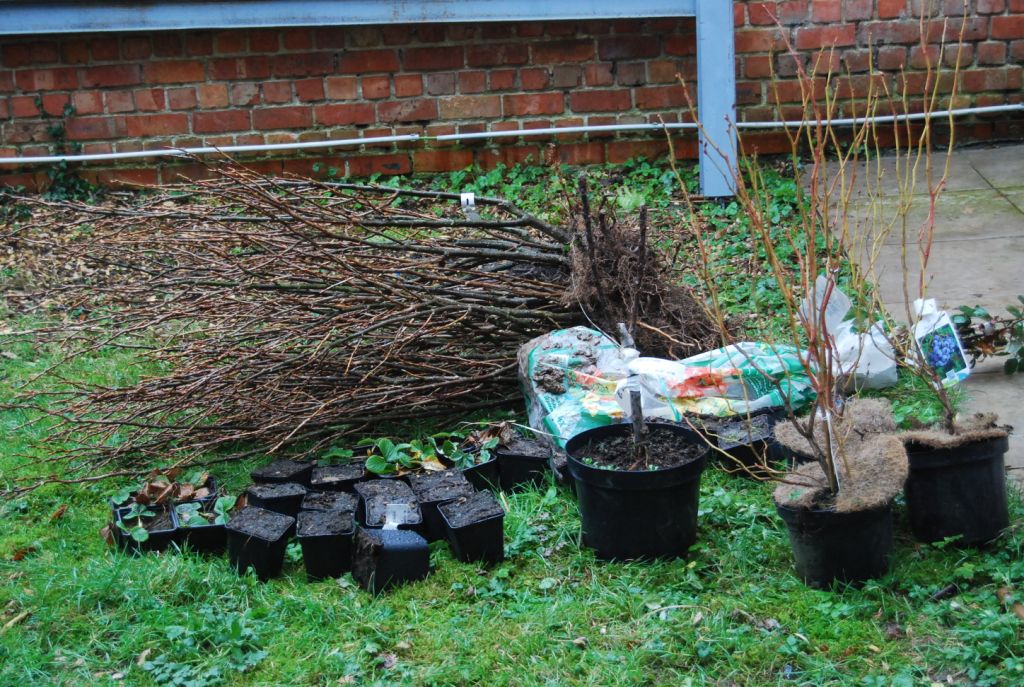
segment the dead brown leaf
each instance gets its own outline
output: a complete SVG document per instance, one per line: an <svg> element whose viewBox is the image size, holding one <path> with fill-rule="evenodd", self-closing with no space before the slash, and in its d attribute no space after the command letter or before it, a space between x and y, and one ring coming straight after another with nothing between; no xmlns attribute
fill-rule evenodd
<svg viewBox="0 0 1024 687"><path fill-rule="evenodd" d="M38 551L37 547L31 544L30 546L20 547L14 550L11 556L11 560L15 562L20 561L30 554Z"/></svg>
<svg viewBox="0 0 1024 687"><path fill-rule="evenodd" d="M65 514L68 509L68 504L63 504L54 511L49 517L49 521L52 522L60 518Z"/></svg>
<svg viewBox="0 0 1024 687"><path fill-rule="evenodd" d="M1019 619L1024 620L1024 604L1014 598L1013 590L1007 587L1000 587L996 592L997 598L1006 610L1010 611Z"/></svg>

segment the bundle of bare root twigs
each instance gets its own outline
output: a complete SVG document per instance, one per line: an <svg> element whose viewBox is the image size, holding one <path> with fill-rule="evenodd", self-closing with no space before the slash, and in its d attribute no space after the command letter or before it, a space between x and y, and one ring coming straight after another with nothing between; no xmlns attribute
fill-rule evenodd
<svg viewBox="0 0 1024 687"><path fill-rule="evenodd" d="M65 461L72 479L112 476L160 463L184 465L283 451L298 455L314 454L344 435L365 432L376 422L462 414L478 408L519 402L515 371L517 349L526 340L553 329L591 321L611 333L624 312L654 354L695 352L715 340L700 308L671 310L674 321L666 320L656 281L667 278L668 265L641 233L625 244L608 219L594 232L579 214L568 228L552 226L500 199L477 198L475 208L461 209L458 194L269 178L229 165L216 180L170 189L139 204L69 208L92 216L91 237L68 244L68 260L83 261L114 277L60 286L61 295L93 313L81 323L54 331L78 358L108 346L131 347L146 365L165 372L126 386L97 387L71 384L62 392L48 392L44 407L58 419L59 439L77 447L50 459ZM634 287L608 289L602 271L625 260L633 284L645 295L622 298Z"/></svg>

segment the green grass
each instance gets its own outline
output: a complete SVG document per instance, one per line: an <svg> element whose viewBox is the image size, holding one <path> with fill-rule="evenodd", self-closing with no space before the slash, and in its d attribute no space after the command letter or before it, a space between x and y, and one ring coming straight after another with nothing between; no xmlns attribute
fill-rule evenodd
<svg viewBox="0 0 1024 687"><path fill-rule="evenodd" d="M650 564L598 562L578 541L579 520L572 495L554 485L502 498L508 510L505 531L508 561L488 571L454 561L443 544L432 545L432 576L374 599L345 578L309 584L294 550L281 578L265 584L235 575L224 558L205 558L188 552L133 556L109 550L98 534L108 514L105 499L115 485L49 487L0 507L0 626L26 611L29 615L0 634L0 685L400 685L929 685L952 673L955 684L1004 685L1024 683L1020 620L1003 610L995 596L996 587L1024 588L1024 539L1018 526L991 548L980 552L916 545L900 526L893 573L860 589L810 590L794 578L787 538L771 504L770 487L709 470L702 483L699 540L688 560ZM23 427L24 412L0 412L0 470L8 475L24 454L45 455L46 426ZM56 351L26 341L6 348L18 359L0 358L0 398L52 360ZM119 353L102 352L68 370L68 374L94 381L131 377ZM242 489L251 464L222 466L216 472L230 491ZM962 590L950 599L930 600L932 593L954 583ZM1013 499L1015 521L1024 513L1018 498ZM66 512L51 522L48 518L64 505Z"/></svg>
<svg viewBox="0 0 1024 687"><path fill-rule="evenodd" d="M892 573L859 589L810 590L794 577L786 531L772 508L771 487L709 469L702 480L698 541L687 560L650 563L601 563L579 544L579 519L572 494L554 485L504 497L507 562L488 570L454 561L444 544L433 544L431 577L375 599L360 591L346 574L340 581L308 582L294 546L282 577L265 584L234 574L224 558L205 558L186 551L133 557L107 548L98 534L110 513L104 502L119 484L50 486L15 501L0 502L0 629L0 677L0 685L247 685L667 685L807 685L1024 685L1021 622L999 605L996 588L1024 589L1024 536L1018 523L990 548L979 551L916 544L910 539L901 505ZM569 171L519 167L486 174L474 170L429 184L517 198L530 211L543 211L559 178L573 179ZM0 408L0 486L6 486L16 465L50 456L47 422L26 426L32 414ZM0 402L56 359L61 352L28 339L0 339ZM666 233L674 223L665 166L639 162L599 171L613 183L646 195ZM68 366L64 374L83 382L128 383L141 373L123 353L106 350ZM725 272L733 311L777 312L774 295L739 268ZM722 229L723 270L743 256L750 244L736 206L708 210L711 225ZM904 414L924 412L927 396L905 379L890 394ZM219 465L213 471L233 494L244 488L253 462ZM779 223L786 221L786 187L780 179ZM1011 504L1015 524L1024 513L1019 493ZM424 424L406 428L410 437L438 429ZM8 319L13 329L29 329L39 322ZM935 600L934 593L955 584L958 593ZM36 473L60 472L61 466L40 466Z"/></svg>

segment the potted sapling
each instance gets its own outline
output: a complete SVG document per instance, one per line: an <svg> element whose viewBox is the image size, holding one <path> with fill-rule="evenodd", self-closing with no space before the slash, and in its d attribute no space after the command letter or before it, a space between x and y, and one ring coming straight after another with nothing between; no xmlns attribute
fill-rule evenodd
<svg viewBox="0 0 1024 687"><path fill-rule="evenodd" d="M174 509L184 544L201 553L222 553L226 546L226 535L225 526L230 518L230 513L236 503L236 498L231 496L222 496L213 501L192 501L175 504Z"/></svg>
<svg viewBox="0 0 1024 687"><path fill-rule="evenodd" d="M115 520L117 539L123 548L134 552L161 551L177 541L178 529L173 511L166 509L158 509L138 503L134 503L129 506L117 510Z"/></svg>
<svg viewBox="0 0 1024 687"><path fill-rule="evenodd" d="M571 438L566 445L569 472L575 483L581 519L582 541L602 559L628 559L684 556L696 538L700 476L706 464L708 448L696 433L680 425L644 421L640 405L640 391L635 389L630 392L632 422L593 428Z"/></svg>

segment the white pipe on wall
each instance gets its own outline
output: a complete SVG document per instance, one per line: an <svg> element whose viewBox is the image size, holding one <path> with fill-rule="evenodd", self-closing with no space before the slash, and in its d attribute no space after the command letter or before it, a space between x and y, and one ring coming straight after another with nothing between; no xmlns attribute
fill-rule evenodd
<svg viewBox="0 0 1024 687"><path fill-rule="evenodd" d="M0 158L0 165L32 165L68 162L108 161L162 157L181 157L191 155L223 154L318 149L358 145L424 140L448 141L490 139L580 133L598 133L655 130L694 130L699 126L695 123L666 123L662 124L631 124L555 127L440 135L435 137L413 134L350 139L271 144L261 144L214 147L175 148L112 153L56 155L49 156ZM902 121L919 121L928 118L935 119L973 114L989 114L1014 111L1024 111L1024 104L1014 104L953 109L933 112L846 118L830 120L832 126L849 126L872 122L880 124ZM734 125L737 129L772 129L797 127L811 122L791 120L789 121L739 122Z"/></svg>

